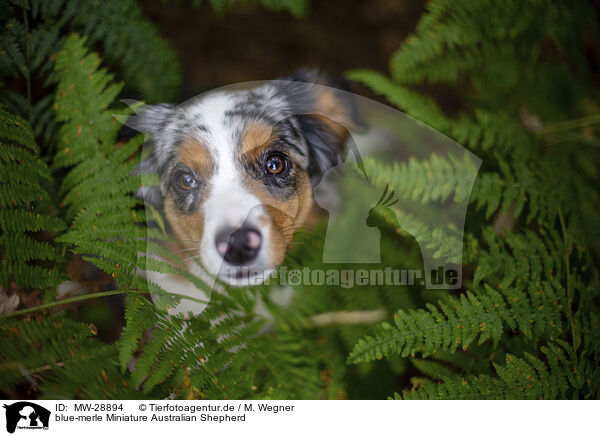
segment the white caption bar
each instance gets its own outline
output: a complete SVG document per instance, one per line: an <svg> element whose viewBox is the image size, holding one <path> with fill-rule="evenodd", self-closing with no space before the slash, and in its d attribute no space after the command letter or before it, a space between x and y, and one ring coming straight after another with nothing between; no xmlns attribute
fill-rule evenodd
<svg viewBox="0 0 600 436"><path fill-rule="evenodd" d="M118 401L0 401L5 406L0 415L0 435L8 433L22 436L40 434L34 430L44 430L42 435L81 435L132 434L128 432L150 431L152 435L184 432L194 434L207 431L239 431L243 434L280 435L282 431L294 434L310 432L321 434L423 434L499 435L514 434L558 434L575 433L597 427L598 401L423 401L419 402L389 401Z"/></svg>

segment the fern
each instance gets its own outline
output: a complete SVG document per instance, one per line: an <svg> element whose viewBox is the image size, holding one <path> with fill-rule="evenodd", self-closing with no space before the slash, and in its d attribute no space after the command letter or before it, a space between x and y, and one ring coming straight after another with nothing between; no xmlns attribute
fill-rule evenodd
<svg viewBox="0 0 600 436"><path fill-rule="evenodd" d="M159 231L139 226L147 221L140 202L133 195L142 181L131 174L136 161L130 158L139 149L141 137L135 138L118 148L114 145L117 125L106 109L120 89L112 83L112 76L103 69L98 70L99 57L86 52L83 38L73 35L66 42L56 61L56 74L59 81L55 105L58 120L64 122L59 132L60 148L56 155L55 166L69 168L60 191L67 216L73 222L71 227L59 240L73 246L72 251L78 253L115 278L123 290L136 290L127 299L125 316L127 324L116 346L118 353L118 371L125 375L128 385L139 389L142 394L162 397L172 395L184 398L239 398L270 391L270 387L276 387L282 368L264 374L265 354L259 345L267 340L253 338L262 324L249 315L253 308L248 299L214 295L203 316L187 320L170 316L163 310L148 301L145 294L151 293L174 305L179 300L136 273L140 269L182 275L210 295L205 283L191 274L172 256L167 256L173 263L138 256L138 252L145 252L147 242L155 251L161 248L153 240L165 238ZM299 349L292 348L287 352L278 352L278 360L287 362L290 370L297 367ZM239 380L246 377L251 381L260 370L262 379L260 387ZM313 366L304 365L302 371L317 371ZM301 382L303 389L319 387ZM104 368L106 373L116 368ZM119 390L109 395L121 395Z"/></svg>
<svg viewBox="0 0 600 436"><path fill-rule="evenodd" d="M563 330L563 312L567 305L564 291L555 277L557 265L562 265L559 257L549 255L549 247L531 232L524 236L512 234L507 236L505 241L499 241L491 228L485 232L490 242L489 252L474 243L470 248L473 253L469 260L478 260L478 266L474 275L473 290L458 297L440 301L437 306L428 304L426 309L408 312L398 311L394 318L394 326L384 323L375 337L366 337L356 345L349 358L353 363L398 354L405 356L421 353L425 357L440 351L455 352L459 349L465 351L473 343L480 345L489 340L497 344L505 333L517 332L529 339L560 335ZM510 246L514 254L504 250ZM494 281L496 272L502 275Z"/></svg>
<svg viewBox="0 0 600 436"><path fill-rule="evenodd" d="M543 49L548 39L567 56L583 79L588 71L577 26L590 25L595 13L585 1L562 6L549 2L509 2L500 10L488 14L491 3L484 0L457 3L441 0L430 3L415 32L390 60L391 77L372 71L352 71L349 76L361 81L408 113L442 131L485 158L469 202L484 210L484 219L494 219L494 226L473 224L477 216L471 213L463 253L466 272L465 290L417 309L396 311L393 324L384 321L373 334L359 340L347 358L352 364L397 356L420 356L417 366L426 377L414 377L413 388L394 398L597 398L600 393L593 377L597 372L600 343L587 326L597 320L598 305L589 299L597 295L597 265L585 252L598 253L600 238L592 218L600 211L596 176L588 170L599 165L597 154L583 147L584 141L579 134L562 135L562 129L575 129L594 114L559 123L555 120L581 116L577 96L590 84L585 79L573 82L565 64ZM443 161L433 166L437 157L428 161L412 161L403 166L392 166L376 160L369 162L372 174L380 175L373 183L380 185L385 179L402 196L425 202L438 198L452 198L461 185L461 172L448 170L458 163ZM435 84L460 85L466 91L471 110L450 115L443 112L433 98L414 90L413 86ZM480 361L476 375L470 374L461 356L471 353ZM571 79L568 91L549 102L550 86L560 86ZM508 228L498 227L502 217L508 217ZM504 355L506 365L494 361Z"/></svg>
<svg viewBox="0 0 600 436"><path fill-rule="evenodd" d="M137 264L137 254L140 232L135 223L141 221L134 207L141 203L131 195L140 185L139 178L129 176L136 162L127 160L141 144L137 139L118 150L114 147L118 125L107 110L108 106L119 92L120 87L111 83L112 76L104 70L97 70L100 61L96 55L86 55L84 40L74 35L66 41L65 46L56 58L56 74L59 81L55 105L58 121L63 122L58 135L60 147L56 155L54 164L56 168L75 166L64 179L60 192L63 196L61 205L67 208L66 217L74 222L68 232L60 238L61 242L75 245L74 252L81 254L123 284L131 283L133 272Z"/></svg>
<svg viewBox="0 0 600 436"><path fill-rule="evenodd" d="M0 315L0 391L14 397L26 385L41 398L285 399L290 398L596 398L600 397L599 234L597 90L593 88L580 28L596 29L595 10L585 2L511 1L499 10L487 0L431 1L416 30L390 59L390 74L359 69L348 74L415 118L439 130L482 158L483 164L473 187L474 162L447 155L419 156L397 165L371 156L364 161L372 191L393 190L399 203L373 209L372 219L381 233L381 267L423 270L420 247L434 251L436 257L463 261L463 287L454 291L426 290L420 285L345 287L297 285L291 303L281 305L279 287L267 284L247 289L220 287L199 317L170 316L163 308L181 300L138 274L144 270L181 275L208 294L208 285L188 271L179 259L159 244L166 237L160 215L133 195L143 181L133 171L140 156L141 136L118 144L115 101L122 94L169 100L180 80L173 54L141 14L136 2L84 2L62 0L17 2L3 1L0 59L1 95L8 111L0 110L0 239L2 262L1 298L20 298L21 310ZM55 289L66 278L67 262L79 255L114 279L111 290L61 299ZM324 265L322 257L326 223L298 232L282 268L357 269L363 265ZM121 293L125 296L125 325L119 337L105 340L105 331L89 321L90 300ZM406 205L429 210L437 205L468 207L463 237L456 225L435 226ZM340 197L351 212L360 189L351 170L340 184ZM441 109L435 90L444 87L461 95L461 105L453 114ZM258 1L269 10L286 9L298 16L306 11L306 1ZM348 310L376 314L379 321L347 324L335 321ZM220 13L243 1L209 2ZM272 318L267 321L256 313L263 302ZM158 253L165 261L139 255L148 251ZM340 229L350 225L341 215Z"/></svg>
<svg viewBox="0 0 600 436"><path fill-rule="evenodd" d="M68 320L55 321L45 320L41 322L28 322L4 321L0 326L0 338L3 350L0 377L0 384L4 390L13 386L20 380L26 377L30 378L38 373L65 366L69 367L71 362L78 360L93 360L99 357L108 347L96 347L97 341L90 341L93 335L93 329L85 325Z"/></svg>
<svg viewBox="0 0 600 436"><path fill-rule="evenodd" d="M2 134L0 138L0 178L2 185L0 192L0 244L2 248L2 268L0 284L8 288L13 280L17 286L24 288L51 289L58 285L65 277L60 268L55 270L55 265L62 263L63 251L61 246L44 240L41 232L58 232L63 230L65 226L62 220L44 213L51 198L44 187L52 181L50 171L45 163L39 158L39 150L35 142L30 126L25 120L0 110L0 122Z"/></svg>
<svg viewBox="0 0 600 436"><path fill-rule="evenodd" d="M35 136L45 147L54 146L56 123L52 112L54 77L53 68L55 56L70 32L79 32L87 36L86 43L90 47L100 47L111 67L119 67L118 71L127 82L129 93L135 92L155 101L174 98L178 91L180 80L177 60L173 51L157 33L156 28L142 16L139 5L133 0L122 1L42 0L21 1L1 0L0 7L3 11L0 45L0 95L10 111L23 117L32 124Z"/></svg>
<svg viewBox="0 0 600 436"><path fill-rule="evenodd" d="M595 398L598 390L597 382L598 368L594 361L586 359L577 362L573 350L565 343L559 340L559 343L542 347L541 350L546 359L543 360L527 352L522 358L507 354L505 366L496 364L497 378L487 375L471 376L457 379L454 375L442 375L439 379L439 383L434 383L429 380L422 380L418 388L399 394L394 394L394 399L548 399L571 398ZM441 372L436 371L436 379Z"/></svg>

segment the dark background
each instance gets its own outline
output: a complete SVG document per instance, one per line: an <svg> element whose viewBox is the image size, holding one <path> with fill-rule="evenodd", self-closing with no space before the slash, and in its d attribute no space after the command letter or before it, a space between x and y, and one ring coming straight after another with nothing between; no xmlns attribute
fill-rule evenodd
<svg viewBox="0 0 600 436"><path fill-rule="evenodd" d="M158 25L159 31L178 53L183 75L182 100L213 88L243 81L272 79L284 76L303 66L317 67L330 73L341 74L348 70L357 68L388 71L388 59L414 29L424 8L424 0L353 0L341 2L310 1L306 15L301 18L294 17L289 11L273 12L254 4L238 4L224 14L217 14L205 0L199 7L192 7L187 1L167 3L145 0L141 2L145 15ZM371 96L366 88L359 87L358 92Z"/></svg>

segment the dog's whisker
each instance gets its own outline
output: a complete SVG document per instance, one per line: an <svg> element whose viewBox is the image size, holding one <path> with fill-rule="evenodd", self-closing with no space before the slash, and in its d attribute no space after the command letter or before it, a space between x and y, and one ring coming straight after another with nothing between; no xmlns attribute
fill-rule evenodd
<svg viewBox="0 0 600 436"><path fill-rule="evenodd" d="M179 250L171 252L174 254L177 254L182 252L198 250L198 247L194 247L190 248L186 248Z"/></svg>
<svg viewBox="0 0 600 436"><path fill-rule="evenodd" d="M311 230L311 227L313 226L306 224L298 224L296 225L284 226L281 228L286 229L302 229Z"/></svg>
<svg viewBox="0 0 600 436"><path fill-rule="evenodd" d="M289 228L291 229L282 229L281 228L280 233L293 233L291 234L298 232L303 231L303 229L293 229ZM313 235L317 233L312 233L308 231L306 231L306 234Z"/></svg>
<svg viewBox="0 0 600 436"><path fill-rule="evenodd" d="M293 231L291 232L301 231L305 233L310 235L314 235L318 234L317 232L313 230L306 227L297 227L295 228L292 227L288 228L284 228L280 230L283 231Z"/></svg>

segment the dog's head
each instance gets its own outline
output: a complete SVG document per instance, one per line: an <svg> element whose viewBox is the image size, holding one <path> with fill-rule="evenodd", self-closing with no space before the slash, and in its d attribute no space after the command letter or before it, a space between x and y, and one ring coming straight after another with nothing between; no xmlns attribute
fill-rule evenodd
<svg viewBox="0 0 600 436"><path fill-rule="evenodd" d="M140 167L141 172L158 172L161 181L159 189L143 189L144 200L162 209L172 231L186 251L186 255L198 257L208 272L232 284L243 284L255 276L266 277L282 261L295 230L304 223L313 204L312 188L326 171L337 163L350 129L362 128L351 94L339 90L347 87L343 81L335 81L315 71L302 70L289 77L264 84L249 90L219 90L202 95L179 106L164 105L146 106L127 122L129 126L149 135L152 151L150 157L143 161Z"/></svg>

